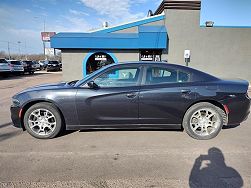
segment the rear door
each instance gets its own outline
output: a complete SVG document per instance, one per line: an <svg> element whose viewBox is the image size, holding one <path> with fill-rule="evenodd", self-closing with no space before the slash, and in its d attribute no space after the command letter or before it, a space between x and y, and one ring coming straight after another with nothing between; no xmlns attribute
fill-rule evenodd
<svg viewBox="0 0 251 188"><path fill-rule="evenodd" d="M174 69L159 65L155 66L146 66L145 71L143 83L140 90L139 101L139 118L141 124L176 124L180 124L186 108L193 98L194 98L189 84L190 80L190 73Z"/></svg>
<svg viewBox="0 0 251 188"><path fill-rule="evenodd" d="M116 67L101 74L94 78L93 81L100 87L96 89L91 89L84 85L83 88L79 88L77 94L76 99L76 103L79 119L80 125L97 125L102 126L106 125L113 126L118 126L122 124L126 124L126 125L138 123L138 108L139 92L141 77L141 67L135 66L116 66Z"/></svg>

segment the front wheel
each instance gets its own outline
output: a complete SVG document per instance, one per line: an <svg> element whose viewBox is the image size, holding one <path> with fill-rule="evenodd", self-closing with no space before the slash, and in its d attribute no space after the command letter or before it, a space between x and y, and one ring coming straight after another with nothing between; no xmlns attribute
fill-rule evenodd
<svg viewBox="0 0 251 188"><path fill-rule="evenodd" d="M201 140L206 140L211 139L217 136L221 130L223 125L223 120L224 114L225 112L220 108L210 103L205 102L201 102L194 105L189 108L186 113L183 119L183 127L187 133L187 134L196 139Z"/></svg>
<svg viewBox="0 0 251 188"><path fill-rule="evenodd" d="M30 107L26 112L24 116L24 125L29 134L36 138L44 139L53 138L57 136L61 131L63 127L60 113L56 107L52 104L51 103L41 102L43 103L38 103Z"/></svg>

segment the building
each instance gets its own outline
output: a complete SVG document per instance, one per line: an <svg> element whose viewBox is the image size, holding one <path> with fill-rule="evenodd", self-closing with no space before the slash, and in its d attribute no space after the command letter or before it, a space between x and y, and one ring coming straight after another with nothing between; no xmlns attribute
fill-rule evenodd
<svg viewBox="0 0 251 188"><path fill-rule="evenodd" d="M145 61L164 61L177 64L185 65L184 52L186 49L191 55L189 59L189 66L209 73L220 77L231 78L240 78L245 79L251 82L251 28L245 27L240 28L230 27L208 27L200 26L200 15L201 1L164 0L160 5L153 16L132 22L112 27L107 27L88 33L59 33L51 38L51 46L61 50L62 54L63 68L63 80L71 80L80 79L97 69L106 64L128 61L136 61L140 60Z"/></svg>

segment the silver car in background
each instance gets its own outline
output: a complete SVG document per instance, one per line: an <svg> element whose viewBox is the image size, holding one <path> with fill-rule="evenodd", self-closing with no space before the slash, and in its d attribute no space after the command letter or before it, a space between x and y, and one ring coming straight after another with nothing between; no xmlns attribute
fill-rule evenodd
<svg viewBox="0 0 251 188"><path fill-rule="evenodd" d="M11 72L14 74L19 75L24 73L24 67L22 63L20 62L22 61L14 60L8 60L9 65L11 69Z"/></svg>
<svg viewBox="0 0 251 188"><path fill-rule="evenodd" d="M8 62L4 59L0 59L0 76L6 76L10 74L11 72L11 68Z"/></svg>

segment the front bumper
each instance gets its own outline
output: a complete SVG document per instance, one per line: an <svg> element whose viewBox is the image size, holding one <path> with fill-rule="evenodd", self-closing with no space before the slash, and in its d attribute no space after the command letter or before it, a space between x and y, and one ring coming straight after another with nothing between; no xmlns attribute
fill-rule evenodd
<svg viewBox="0 0 251 188"><path fill-rule="evenodd" d="M19 114L21 110L21 108L17 106L11 106L10 108L12 123L13 121L13 126L18 128L22 128L22 125L21 120L19 116Z"/></svg>

